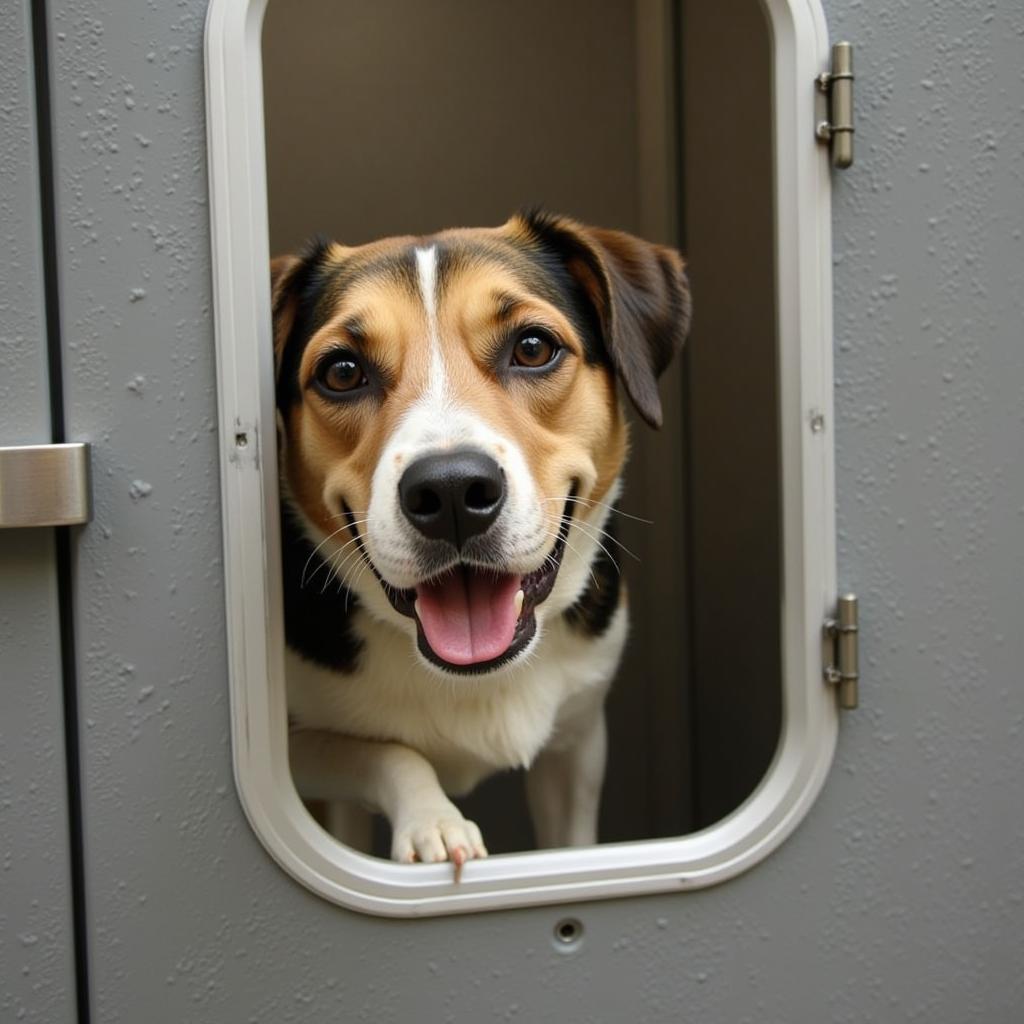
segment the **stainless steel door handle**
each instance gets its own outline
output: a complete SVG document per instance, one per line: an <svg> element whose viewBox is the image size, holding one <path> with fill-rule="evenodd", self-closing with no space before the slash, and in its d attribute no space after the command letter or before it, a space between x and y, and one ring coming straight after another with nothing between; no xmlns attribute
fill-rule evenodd
<svg viewBox="0 0 1024 1024"><path fill-rule="evenodd" d="M88 443L68 443L6 447L0 447L0 529L9 528L59 526L86 523L91 519L90 455Z"/></svg>

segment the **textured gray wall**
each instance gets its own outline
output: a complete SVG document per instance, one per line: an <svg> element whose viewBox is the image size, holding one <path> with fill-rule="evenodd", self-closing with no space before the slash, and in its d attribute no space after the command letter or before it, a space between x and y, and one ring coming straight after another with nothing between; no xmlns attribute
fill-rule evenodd
<svg viewBox="0 0 1024 1024"><path fill-rule="evenodd" d="M74 1020L70 882L61 677L53 530L0 530L0 1019L55 1023ZM0 445L47 443L51 438L42 275L42 253L29 2L17 0L0 5L0 237L4 249L0 262Z"/></svg>
<svg viewBox="0 0 1024 1024"><path fill-rule="evenodd" d="M556 955L549 941L558 908L412 923L365 918L322 903L285 878L260 848L242 818L231 779L223 628L202 89L203 0L152 6L125 0L55 0L53 6L65 337L71 436L95 442L97 517L80 544L78 596L93 998L101 1021L501 1020L846 1021L858 1019L1011 1022L1024 1002L1024 810L1021 803L1024 532L1022 281L1022 19L1016 2L829 3L833 33L858 42L858 163L838 180L835 206L838 442L842 580L863 595L864 707L844 719L835 769L807 821L777 855L739 880L701 893L576 907L587 933L577 955Z"/></svg>

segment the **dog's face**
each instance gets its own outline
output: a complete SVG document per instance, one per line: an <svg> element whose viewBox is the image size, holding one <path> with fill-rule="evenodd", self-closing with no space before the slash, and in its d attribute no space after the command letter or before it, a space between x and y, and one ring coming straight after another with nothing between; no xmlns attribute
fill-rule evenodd
<svg viewBox="0 0 1024 1024"><path fill-rule="evenodd" d="M618 376L646 421L660 422L657 380L689 329L689 297L681 259L675 253L619 233L593 230L560 218L526 214L498 228L453 230L426 239L394 238L356 248L319 242L300 257L279 257L272 266L275 353L283 478L287 499L343 584L356 593L371 613L405 627L425 661L448 673L492 671L513 662L533 645L546 616L569 607L583 588L625 457L627 433L615 386Z"/></svg>

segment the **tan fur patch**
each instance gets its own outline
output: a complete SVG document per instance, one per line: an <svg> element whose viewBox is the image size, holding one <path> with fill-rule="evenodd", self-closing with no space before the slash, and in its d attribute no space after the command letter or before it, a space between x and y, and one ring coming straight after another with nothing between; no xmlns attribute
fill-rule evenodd
<svg viewBox="0 0 1024 1024"><path fill-rule="evenodd" d="M440 288L437 317L448 389L457 401L521 447L542 498L551 500L551 518L575 481L582 499L602 501L620 473L627 449L627 431L610 369L585 362L583 341L563 312L532 290L526 275L501 258L502 244L521 230L515 220L502 228L445 232L436 239L455 255ZM307 343L298 371L300 400L288 410L286 471L293 498L325 534L339 528L337 495L358 515L369 507L371 482L382 451L401 418L427 387L430 360L427 315L414 282L399 275L372 272L342 290L324 323ZM320 395L310 383L321 358L339 348L364 356L384 385L358 401L333 401ZM567 349L556 368L544 375L514 374L495 364L495 355L518 328L541 325ZM371 263L407 253L413 239L386 240L360 249L332 248L331 260ZM459 242L475 245L472 256L460 261ZM358 336L346 330L351 323L359 326ZM288 263L279 264L279 272L288 273Z"/></svg>

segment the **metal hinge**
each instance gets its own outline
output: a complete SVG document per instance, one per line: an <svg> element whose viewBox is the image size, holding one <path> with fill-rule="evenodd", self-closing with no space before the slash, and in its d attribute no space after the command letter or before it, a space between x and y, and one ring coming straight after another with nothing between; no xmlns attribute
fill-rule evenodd
<svg viewBox="0 0 1024 1024"><path fill-rule="evenodd" d="M850 42L838 42L832 46L831 70L821 73L816 80L819 91L825 95L827 103L827 119L818 123L815 130L818 139L830 145L832 163L836 168L843 169L850 167L854 157L853 144L854 127L853 114L853 48Z"/></svg>
<svg viewBox="0 0 1024 1024"><path fill-rule="evenodd" d="M839 706L844 709L855 709L858 705L859 668L858 647L859 618L857 595L845 594L838 598L835 616L826 620L824 624L825 634L831 642L832 660L824 669L825 681L837 687Z"/></svg>

